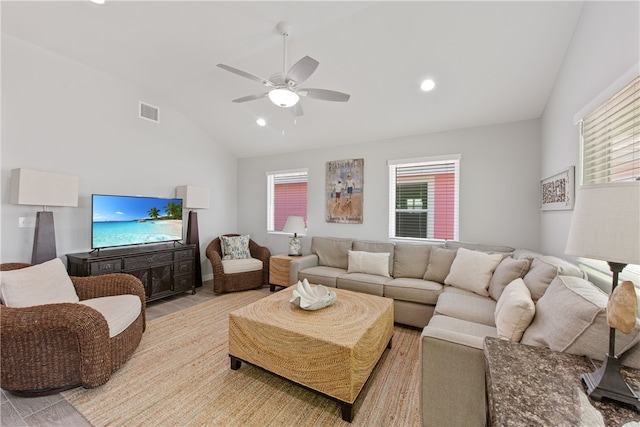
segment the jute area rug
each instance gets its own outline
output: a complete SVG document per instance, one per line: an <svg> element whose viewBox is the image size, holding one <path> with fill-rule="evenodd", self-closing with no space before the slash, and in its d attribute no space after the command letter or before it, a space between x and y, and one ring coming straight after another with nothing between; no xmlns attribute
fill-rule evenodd
<svg viewBox="0 0 640 427"><path fill-rule="evenodd" d="M419 330L396 326L393 339L393 349L386 350L355 405L355 416L351 424L343 421L338 403L260 369L243 363L238 371L231 370L228 354L228 312L266 296L262 291L247 291L224 295L190 308L150 321L139 347L129 361L103 386L93 389L78 388L63 393L64 398L94 426L403 426L420 426L419 403Z"/></svg>

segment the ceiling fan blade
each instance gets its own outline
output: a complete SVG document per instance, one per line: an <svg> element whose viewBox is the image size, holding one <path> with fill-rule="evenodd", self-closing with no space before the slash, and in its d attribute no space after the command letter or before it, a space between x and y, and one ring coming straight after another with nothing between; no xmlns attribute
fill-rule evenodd
<svg viewBox="0 0 640 427"><path fill-rule="evenodd" d="M250 73L244 71L224 64L217 64L218 67L230 72L257 82L267 86L273 87L274 85L268 80Z"/></svg>
<svg viewBox="0 0 640 427"><path fill-rule="evenodd" d="M305 96L314 99L339 102L346 102L350 99L350 95L341 92L323 89L301 89L296 92L300 95Z"/></svg>
<svg viewBox="0 0 640 427"><path fill-rule="evenodd" d="M311 76L318 66L319 62L309 56L305 56L293 65L290 69L285 79L285 83L290 87L298 85L305 81Z"/></svg>
<svg viewBox="0 0 640 427"><path fill-rule="evenodd" d="M235 99L231 102L237 103L239 103L260 99L265 97L268 95L268 91L267 93L257 94L247 96Z"/></svg>
<svg viewBox="0 0 640 427"><path fill-rule="evenodd" d="M294 117L299 117L303 115L303 109L301 103L302 102L298 102L293 106L289 108L289 109Z"/></svg>

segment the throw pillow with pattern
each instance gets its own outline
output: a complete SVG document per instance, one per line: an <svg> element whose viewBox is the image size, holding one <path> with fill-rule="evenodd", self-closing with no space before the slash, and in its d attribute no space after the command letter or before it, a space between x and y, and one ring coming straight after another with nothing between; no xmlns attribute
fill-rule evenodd
<svg viewBox="0 0 640 427"><path fill-rule="evenodd" d="M223 253L223 259L243 259L252 258L249 249L249 243L250 235L243 235L241 236L220 236L222 253Z"/></svg>

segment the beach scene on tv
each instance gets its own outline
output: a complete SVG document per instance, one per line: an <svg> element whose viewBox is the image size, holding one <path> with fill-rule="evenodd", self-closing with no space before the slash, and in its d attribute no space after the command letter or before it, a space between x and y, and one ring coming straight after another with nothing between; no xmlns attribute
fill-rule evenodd
<svg viewBox="0 0 640 427"><path fill-rule="evenodd" d="M103 195L92 195L92 249L172 241L181 240L183 231L182 218L182 199Z"/></svg>

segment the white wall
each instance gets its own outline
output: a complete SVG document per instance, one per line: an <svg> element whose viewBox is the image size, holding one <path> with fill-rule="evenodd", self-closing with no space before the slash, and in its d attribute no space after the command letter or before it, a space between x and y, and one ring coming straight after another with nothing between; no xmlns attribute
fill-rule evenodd
<svg viewBox="0 0 640 427"><path fill-rule="evenodd" d="M554 174L571 165L576 165L576 183L579 184L580 169L579 150L579 127L573 123L574 115L639 61L640 53L640 3L636 1L632 2L589 2L585 4L556 82L542 118L542 148L541 179ZM563 256L571 219L572 211L547 211L541 213L541 248L543 252Z"/></svg>
<svg viewBox="0 0 640 427"><path fill-rule="evenodd" d="M54 213L58 256L66 263L65 253L90 250L91 193L169 197L175 196L175 186L192 185L211 189L211 209L198 211L202 257L207 244L213 237L236 228L237 184L237 160L223 146L207 138L204 133L158 95L5 34L2 39L2 60L1 233L1 261L31 262L34 228L18 228L18 217L34 217L40 207L9 205L11 168L28 168L79 176L79 207L51 207ZM160 108L160 124L138 119L138 101L143 101ZM203 274L210 275L211 269L207 262L203 262Z"/></svg>
<svg viewBox="0 0 640 427"><path fill-rule="evenodd" d="M539 249L539 208L538 201L540 160L540 145L539 120L521 122L400 138L264 157L240 159L238 165L240 198L238 204L238 232L251 234L257 241L264 243L275 253L287 252L289 235L266 234L266 171L308 168L308 236L302 239L303 251L309 253L310 236L340 236L376 240L388 240L388 171L387 160L458 153L462 155L460 177L460 240ZM324 182L326 161L364 157L364 224L338 224L324 222Z"/></svg>

